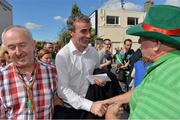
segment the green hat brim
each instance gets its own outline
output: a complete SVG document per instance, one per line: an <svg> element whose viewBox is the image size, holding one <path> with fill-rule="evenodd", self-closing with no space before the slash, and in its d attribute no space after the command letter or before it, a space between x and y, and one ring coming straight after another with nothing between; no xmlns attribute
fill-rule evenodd
<svg viewBox="0 0 180 120"><path fill-rule="evenodd" d="M142 28L142 24L138 24L136 25L135 25L130 28L126 31L127 34L137 36L145 37L158 40L169 44L172 45L174 45L180 47L180 36L170 36L156 32L149 31L145 30Z"/></svg>

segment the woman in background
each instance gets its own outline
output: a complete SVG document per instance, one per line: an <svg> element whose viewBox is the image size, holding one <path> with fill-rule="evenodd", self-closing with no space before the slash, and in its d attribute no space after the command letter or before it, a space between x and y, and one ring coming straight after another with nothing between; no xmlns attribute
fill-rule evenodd
<svg viewBox="0 0 180 120"><path fill-rule="evenodd" d="M47 49L41 49L38 54L38 59L47 64L51 64L52 62L52 53Z"/></svg>

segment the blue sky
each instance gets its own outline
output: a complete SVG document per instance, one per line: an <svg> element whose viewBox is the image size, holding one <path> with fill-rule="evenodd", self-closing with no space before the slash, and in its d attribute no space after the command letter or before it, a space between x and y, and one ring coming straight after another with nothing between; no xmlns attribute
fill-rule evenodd
<svg viewBox="0 0 180 120"><path fill-rule="evenodd" d="M120 0L7 0L13 7L13 24L16 25L22 25L27 27L32 33L35 40L55 41L58 39L58 35L61 30L61 29L66 27L66 20L70 14L71 10L73 4L76 3L84 14L89 15L95 10L99 8L117 8L117 5L120 4ZM142 10L143 3L147 0L125 0L126 6L127 8L132 8L135 10ZM175 5L179 4L180 6L180 0L154 0L155 4L168 4L168 2Z"/></svg>

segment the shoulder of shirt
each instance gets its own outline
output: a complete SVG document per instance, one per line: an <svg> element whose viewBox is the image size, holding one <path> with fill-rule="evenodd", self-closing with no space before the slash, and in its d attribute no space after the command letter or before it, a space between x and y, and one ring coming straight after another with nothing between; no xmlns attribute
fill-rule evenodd
<svg viewBox="0 0 180 120"><path fill-rule="evenodd" d="M47 64L39 60L35 60L38 62L36 63L43 67L45 67L49 69L56 69L55 65L49 64Z"/></svg>
<svg viewBox="0 0 180 120"><path fill-rule="evenodd" d="M65 55L65 56L69 54L70 54L69 45L69 43L67 44L62 48L61 48L57 54L58 57L60 55L63 56Z"/></svg>
<svg viewBox="0 0 180 120"><path fill-rule="evenodd" d="M88 46L88 49L91 53L91 51L97 53L98 55L98 51L94 48L96 47Z"/></svg>
<svg viewBox="0 0 180 120"><path fill-rule="evenodd" d="M13 63L11 63L5 66L0 68L0 71L3 72L8 70L12 68L13 67Z"/></svg>

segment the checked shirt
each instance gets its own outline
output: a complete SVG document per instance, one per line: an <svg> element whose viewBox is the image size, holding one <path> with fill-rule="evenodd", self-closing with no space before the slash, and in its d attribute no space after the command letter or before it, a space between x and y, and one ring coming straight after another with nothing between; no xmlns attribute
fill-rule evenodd
<svg viewBox="0 0 180 120"><path fill-rule="evenodd" d="M0 74L0 119L50 119L52 118L53 110L53 100L55 93L57 89L57 73L55 67L50 66L43 63L37 60L36 61L36 66L34 70L34 75L31 77L34 82L31 89L30 90L26 89L24 83L31 84L24 78L20 74L15 64L12 63L5 67L1 69Z"/></svg>

